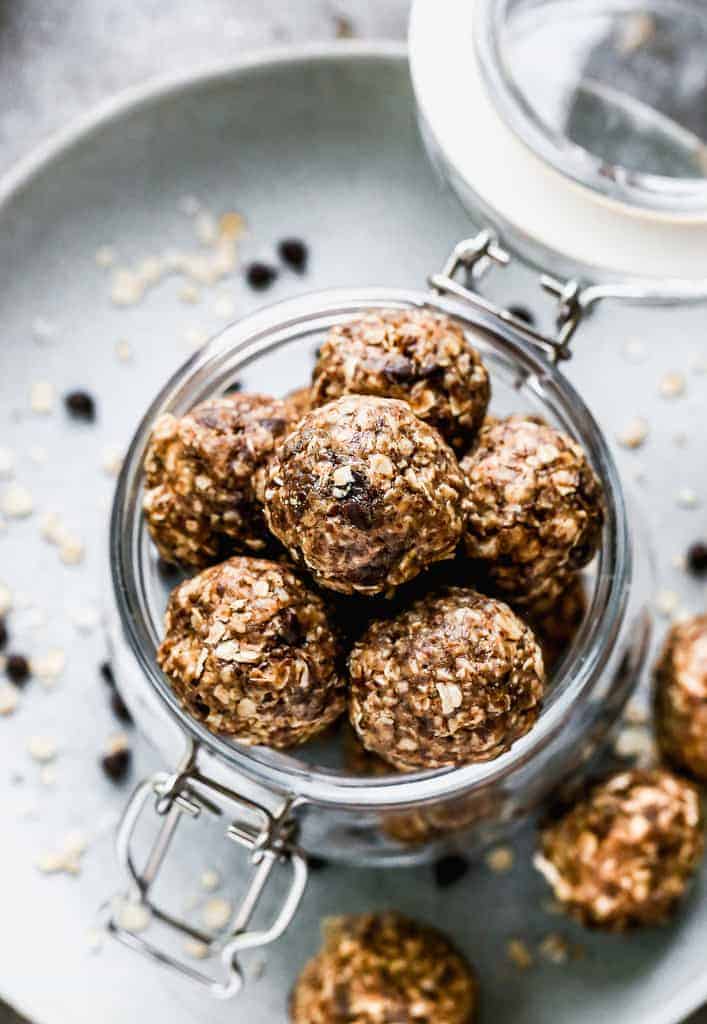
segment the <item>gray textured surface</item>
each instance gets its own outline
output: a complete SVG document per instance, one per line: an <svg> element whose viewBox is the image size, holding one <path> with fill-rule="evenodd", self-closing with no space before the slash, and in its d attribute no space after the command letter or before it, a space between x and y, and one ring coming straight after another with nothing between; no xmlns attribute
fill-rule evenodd
<svg viewBox="0 0 707 1024"><path fill-rule="evenodd" d="M203 129L214 150L181 145L177 122L166 161L143 160L144 177L129 189L132 154L121 166L120 135L89 149L77 164L69 160L29 191L0 224L1 310L5 334L0 399L3 439L18 455L17 477L31 488L39 510L53 507L88 540L86 564L74 570L60 565L55 551L38 540L37 514L0 537L0 576L47 616L39 626L30 609L17 609L11 622L18 644L39 654L57 642L71 651L67 672L53 693L33 683L16 715L2 724L8 768L2 780L2 799L10 817L1 890L5 908L1 989L42 1024L135 1018L281 1021L284 989L316 941L317 919L323 913L393 903L445 925L480 963L482 977L494 971L499 948L484 949L478 923L502 904L507 932L527 933L527 924L504 885L479 866L463 888L437 892L424 869L392 873L343 871L315 877L296 937L268 955L268 969L244 1007L207 1007L111 947L92 957L85 936L98 899L117 882L107 831L123 799L99 774L94 761L105 736L114 728L95 670L103 649L99 632L79 635L69 620L72 609L98 601L103 563L102 529L110 486L98 469L104 444L126 441L132 423L166 370L184 356L183 329L218 327L210 301L195 310L178 303L174 288L161 288L141 309L118 313L109 304L103 275L92 265L95 246L111 241L132 257L143 255L155 239L184 242L186 228L175 207L185 190L209 196L215 209L242 204L254 227L246 252L267 252L282 230L302 231L315 244L310 286L365 283L415 284L439 261L463 220L420 162L409 112L394 144L383 145L383 124L396 124L397 96L393 88L378 111L375 163L346 146L344 124L331 154L296 166L287 190L281 188L283 161L272 162L259 188L254 173L257 131L249 138L252 162L225 147L243 177L224 175L213 131ZM338 9L322 4L239 4L224 27L222 3L194 5L172 5L162 22L150 7L91 5L85 0L70 7L9 3L2 7L0 45L9 88L0 98L1 160L16 157L90 103L150 74L228 57L237 48L286 39L331 38ZM687 608L701 607L704 593L671 568L671 560L704 526L704 514L675 509L674 492L682 484L703 488L704 378L690 378L688 398L670 407L654 397L661 372L687 367L691 353L703 344L698 315L676 319L677 346L669 346L671 331L644 315L619 319L575 365L612 434L635 412L649 416L652 430L649 452L621 456L629 478L639 463L646 469L645 501L661 544L662 583L679 591ZM99 395L102 416L95 431L66 424L58 412L45 419L27 413L28 385L39 378L53 379L59 389L87 385ZM81 878L38 878L33 861L74 826L94 832ZM623 944L612 941L609 964L594 940L589 972L566 982L579 1005L603 985L618 1017L628 1021L614 965ZM498 1011L537 1006L542 992L552 988L555 968L544 966L526 977L509 970L491 1006ZM354 25L363 33L402 34L406 4L346 4ZM36 732L54 736L61 746L55 788L42 786L25 744ZM652 972L666 990L676 982L663 961L663 935L650 938L628 955L638 979ZM622 363L615 340L637 332L649 342L646 361L633 371ZM691 929L697 924L691 910L668 938L689 974ZM31 339L34 316L48 317L59 327L56 342L40 347ZM114 362L113 341L128 336L137 356L130 367ZM304 208L306 176L313 169L326 187ZM37 468L26 457L31 444L43 444L52 455L48 465ZM538 882L522 869L511 891L541 894ZM137 742L136 775L154 767L152 752ZM257 303L239 285L233 286L239 314ZM115 189L88 172L116 168ZM602 362L623 374L623 385L595 371ZM577 930L549 918L545 926L584 940ZM687 450L675 448L672 437L684 428L691 437ZM276 288L273 299L302 286L287 280ZM360 222L360 210L367 202L374 231ZM517 282L518 295L529 298L528 283ZM416 153L405 171L395 160ZM83 60L70 63L66 55L80 50Z"/></svg>

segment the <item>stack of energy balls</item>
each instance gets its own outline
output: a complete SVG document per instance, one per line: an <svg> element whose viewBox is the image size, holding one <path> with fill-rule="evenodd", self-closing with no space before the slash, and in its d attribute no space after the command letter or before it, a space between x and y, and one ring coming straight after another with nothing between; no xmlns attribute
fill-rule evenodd
<svg viewBox="0 0 707 1024"><path fill-rule="evenodd" d="M599 548L603 523L602 490L580 445L537 417L520 415L499 419L488 414L491 389L488 371L460 325L423 308L374 312L330 331L318 353L311 385L282 399L238 392L206 401L181 418L165 414L156 422L145 461L144 517L161 558L197 573L176 587L170 598L158 661L183 706L210 729L243 742L282 749L305 743L347 712L343 756L350 771L375 774L459 766L499 757L532 728L539 716L548 671L567 648L586 611L580 572ZM543 833L539 865L566 906L584 920L614 927L662 919L680 895L701 854L699 803L692 785L661 769L611 778ZM439 934L393 914L338 921L319 956L307 967L292 998L292 1019L298 1024L418 1019L453 1024L472 1020L477 988L467 965ZM706 775L705 719L700 720L701 740L690 732L698 702L705 717L705 696L676 652L679 637L665 655L659 699L664 747L674 754L689 748L692 768ZM417 842L466 823L475 812L458 806L439 813L397 815L388 828L400 841Z"/></svg>

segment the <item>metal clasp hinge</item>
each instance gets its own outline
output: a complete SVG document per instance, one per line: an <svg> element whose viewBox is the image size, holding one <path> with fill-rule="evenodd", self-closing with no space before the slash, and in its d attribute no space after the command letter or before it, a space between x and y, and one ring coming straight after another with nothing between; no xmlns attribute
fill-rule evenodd
<svg viewBox="0 0 707 1024"><path fill-rule="evenodd" d="M173 775L157 773L139 785L127 806L118 829L116 845L119 862L128 875L130 886L121 906L138 906L177 937L203 943L210 955L218 955L223 969L223 978L210 976L121 922L120 908L113 900L102 908L103 923L109 934L133 950L205 987L214 998L227 999L238 993L245 983L237 955L243 951L267 945L281 936L296 913L307 882L307 860L294 844L295 823L290 800L285 802L275 815L261 805L198 773L193 752L186 760L185 767ZM251 870L246 890L225 934L214 936L202 931L157 905L152 898L153 888L177 828L184 816L195 819L205 812L220 816L221 809L204 794L203 789L224 801L239 815L226 827L225 836L248 850ZM288 890L273 921L265 929L248 929L272 871L278 865L288 868L291 876ZM137 868L133 851L135 832L152 797L154 801L154 812L161 821L142 869Z"/></svg>
<svg viewBox="0 0 707 1024"><path fill-rule="evenodd" d="M556 363L571 357L570 342L587 307L582 286L575 279L564 282L543 274L540 279L541 288L556 298L558 334L554 337L539 331L506 309L500 308L480 294L470 282L480 279L493 266L507 267L510 262L511 256L500 244L496 234L484 229L473 238L459 242L450 255L441 272L430 277L428 282L439 294L451 294L512 326L549 356ZM466 280L463 285L455 278L461 269L465 271Z"/></svg>

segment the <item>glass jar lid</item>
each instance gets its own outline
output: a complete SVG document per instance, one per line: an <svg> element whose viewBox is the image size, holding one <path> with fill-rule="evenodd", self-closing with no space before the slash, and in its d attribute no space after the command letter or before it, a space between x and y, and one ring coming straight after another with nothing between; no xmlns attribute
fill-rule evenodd
<svg viewBox="0 0 707 1024"><path fill-rule="evenodd" d="M410 23L410 56L413 79L425 137L454 188L480 221L497 229L505 244L536 266L594 280L653 278L646 286L652 297L695 298L707 295L707 66L703 60L707 38L707 7L693 0L449 0L415 0Z"/></svg>

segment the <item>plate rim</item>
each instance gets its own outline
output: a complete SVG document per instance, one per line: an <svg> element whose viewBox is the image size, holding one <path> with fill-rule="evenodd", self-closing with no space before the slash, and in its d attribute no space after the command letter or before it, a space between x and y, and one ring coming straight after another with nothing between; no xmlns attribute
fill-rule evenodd
<svg viewBox="0 0 707 1024"><path fill-rule="evenodd" d="M244 52L231 59L214 62L178 72L150 76L143 81L120 90L114 95L95 104L86 112L71 118L66 126L53 131L10 165L0 176L0 211L4 210L14 198L55 160L86 140L97 130L152 103L192 88L230 79L257 68L276 67L313 61L328 62L373 59L398 63L407 62L408 54L407 41L357 39L332 42L328 41L267 46Z"/></svg>

